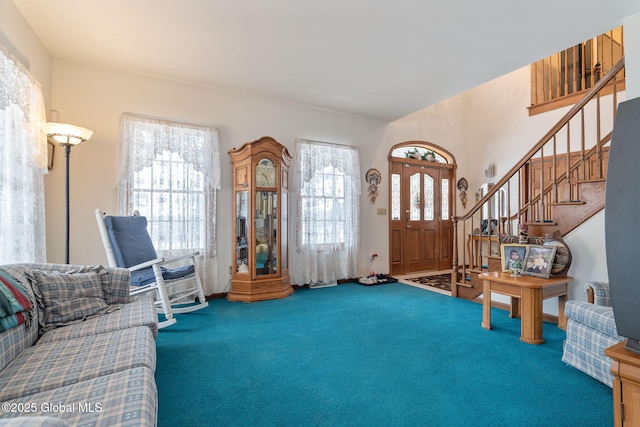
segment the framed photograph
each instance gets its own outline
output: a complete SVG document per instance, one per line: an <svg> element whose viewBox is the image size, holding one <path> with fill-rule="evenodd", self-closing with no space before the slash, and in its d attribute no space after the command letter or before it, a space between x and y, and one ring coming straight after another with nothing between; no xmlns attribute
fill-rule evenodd
<svg viewBox="0 0 640 427"><path fill-rule="evenodd" d="M553 265L556 250L556 246L528 245L525 260L525 265L522 274L545 278L549 278Z"/></svg>
<svg viewBox="0 0 640 427"><path fill-rule="evenodd" d="M515 244L505 243L501 245L501 255L502 271L504 272L519 273L523 269L528 245L524 244Z"/></svg>

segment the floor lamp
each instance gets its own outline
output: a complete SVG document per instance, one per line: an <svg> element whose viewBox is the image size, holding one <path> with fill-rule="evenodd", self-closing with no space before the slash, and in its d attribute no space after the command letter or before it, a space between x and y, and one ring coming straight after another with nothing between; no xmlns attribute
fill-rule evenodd
<svg viewBox="0 0 640 427"><path fill-rule="evenodd" d="M48 122L43 127L44 132L50 140L64 147L65 161L66 165L65 178L66 224L65 231L65 263L70 264L69 249L70 225L69 182L69 159L72 146L77 145L85 141L89 140L93 133L91 130L73 125L52 122Z"/></svg>

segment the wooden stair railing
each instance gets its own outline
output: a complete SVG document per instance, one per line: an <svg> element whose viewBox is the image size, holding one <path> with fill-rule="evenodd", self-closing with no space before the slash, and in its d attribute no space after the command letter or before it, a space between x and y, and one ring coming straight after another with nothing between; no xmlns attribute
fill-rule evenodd
<svg viewBox="0 0 640 427"><path fill-rule="evenodd" d="M486 269L485 260L495 268L500 245L499 238L500 234L517 235L520 225L527 225L530 236L541 235L558 229L564 234L580 224L560 224L563 218L554 218L554 211L568 205L577 210L589 203L588 214L573 215L583 221L604 207L604 196L592 196L604 192L604 180L606 176L607 146L611 140L611 132L617 109L617 87L620 75L624 76L624 57L600 80L494 185L464 215L453 217L454 242L453 253L452 295L472 299L482 293L482 285L475 279L478 273ZM602 98L605 88L611 99L610 109L611 121L604 120ZM585 185L599 185L598 190L585 190ZM587 120L591 108L595 110L593 119ZM583 193L591 195L589 201L582 200Z"/></svg>

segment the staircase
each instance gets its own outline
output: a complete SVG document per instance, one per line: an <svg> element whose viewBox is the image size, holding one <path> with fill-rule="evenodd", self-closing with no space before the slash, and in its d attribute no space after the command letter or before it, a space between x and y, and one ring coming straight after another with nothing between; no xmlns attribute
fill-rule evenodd
<svg viewBox="0 0 640 427"><path fill-rule="evenodd" d="M482 294L482 284L477 275L485 271L501 271L501 262L499 254L501 236L518 236L519 229L526 226L529 236L542 236L556 232L564 236L604 208L604 195L609 145L618 102L617 91L624 78L624 57L610 71L589 90L579 102L560 119L516 165L512 168L465 214L453 218L454 238L452 285L452 295L471 300Z"/></svg>

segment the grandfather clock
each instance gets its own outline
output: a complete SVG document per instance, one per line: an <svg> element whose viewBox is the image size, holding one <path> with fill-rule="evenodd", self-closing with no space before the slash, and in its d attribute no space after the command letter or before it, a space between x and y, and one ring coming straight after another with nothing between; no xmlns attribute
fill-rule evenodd
<svg viewBox="0 0 640 427"><path fill-rule="evenodd" d="M242 147L228 151L232 165L233 175L233 235L234 261L231 289L227 296L227 300L249 302L286 297L294 292L291 286L288 271L287 222L288 196L288 173L291 157L287 149L273 138L266 136L255 141L246 143Z"/></svg>

